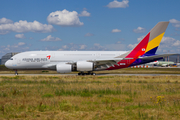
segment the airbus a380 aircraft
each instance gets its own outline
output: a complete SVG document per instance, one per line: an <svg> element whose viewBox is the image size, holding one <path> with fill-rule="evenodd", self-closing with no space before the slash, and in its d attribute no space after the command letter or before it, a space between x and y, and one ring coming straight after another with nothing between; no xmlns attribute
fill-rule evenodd
<svg viewBox="0 0 180 120"><path fill-rule="evenodd" d="M69 73L73 71L79 71L78 75L82 75L86 74L95 75L92 71L107 70L113 70L117 69L126 68L132 66L143 64L161 59L172 54L168 54L158 55L155 54L163 36L167 27L169 23L170 22L159 22L144 38L133 50L129 51L35 51L23 52L16 55L6 62L5 65L7 68L15 70L15 74L18 75L17 70L45 70L43 69L50 70L55 70L59 73Z"/></svg>

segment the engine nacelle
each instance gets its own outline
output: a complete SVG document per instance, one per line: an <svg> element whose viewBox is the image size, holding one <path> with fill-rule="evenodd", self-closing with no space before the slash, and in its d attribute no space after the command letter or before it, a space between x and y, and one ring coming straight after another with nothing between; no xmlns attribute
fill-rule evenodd
<svg viewBox="0 0 180 120"><path fill-rule="evenodd" d="M79 62L78 61L76 65L77 67L77 71L93 71L94 69L94 64L92 62L80 61Z"/></svg>
<svg viewBox="0 0 180 120"><path fill-rule="evenodd" d="M68 73L72 72L72 66L68 64L62 63L60 63L56 65L56 69L58 73Z"/></svg>

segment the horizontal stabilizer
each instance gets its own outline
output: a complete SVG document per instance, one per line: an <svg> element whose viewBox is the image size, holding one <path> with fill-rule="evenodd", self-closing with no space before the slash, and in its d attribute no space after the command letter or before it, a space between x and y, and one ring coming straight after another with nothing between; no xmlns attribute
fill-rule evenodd
<svg viewBox="0 0 180 120"><path fill-rule="evenodd" d="M139 59L144 60L152 60L150 59L154 60L152 59L164 58L168 56L176 55L178 54L164 54L160 55L156 55L144 57L140 57Z"/></svg>

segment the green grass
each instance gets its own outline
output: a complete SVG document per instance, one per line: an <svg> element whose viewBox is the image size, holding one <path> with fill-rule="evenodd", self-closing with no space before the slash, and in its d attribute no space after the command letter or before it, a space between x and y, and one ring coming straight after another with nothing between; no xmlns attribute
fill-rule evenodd
<svg viewBox="0 0 180 120"><path fill-rule="evenodd" d="M16 76L12 77L8 76L0 76L0 119L69 119L83 119L87 120L92 119L143 119L152 120L163 119L167 120L172 119L180 119L180 101L179 97L180 91L180 77L178 76L101 76L40 76Z"/></svg>
<svg viewBox="0 0 180 120"><path fill-rule="evenodd" d="M95 73L100 74L180 74L180 68L165 68L159 67L161 68L127 68L115 70L107 71L95 71ZM59 74L55 71L41 70L24 70L26 71L19 70L18 73L21 74ZM13 70L6 68L4 65L0 65L0 74L14 74L15 72ZM73 73L69 73L72 74L77 74L77 72L71 72ZM101 76L99 78L103 79L105 77Z"/></svg>

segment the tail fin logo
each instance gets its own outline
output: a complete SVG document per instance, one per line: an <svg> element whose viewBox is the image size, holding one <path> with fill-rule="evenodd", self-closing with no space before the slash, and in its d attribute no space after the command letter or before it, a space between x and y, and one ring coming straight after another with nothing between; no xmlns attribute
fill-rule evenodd
<svg viewBox="0 0 180 120"><path fill-rule="evenodd" d="M147 49L143 48L142 47L142 51L145 51Z"/></svg>

